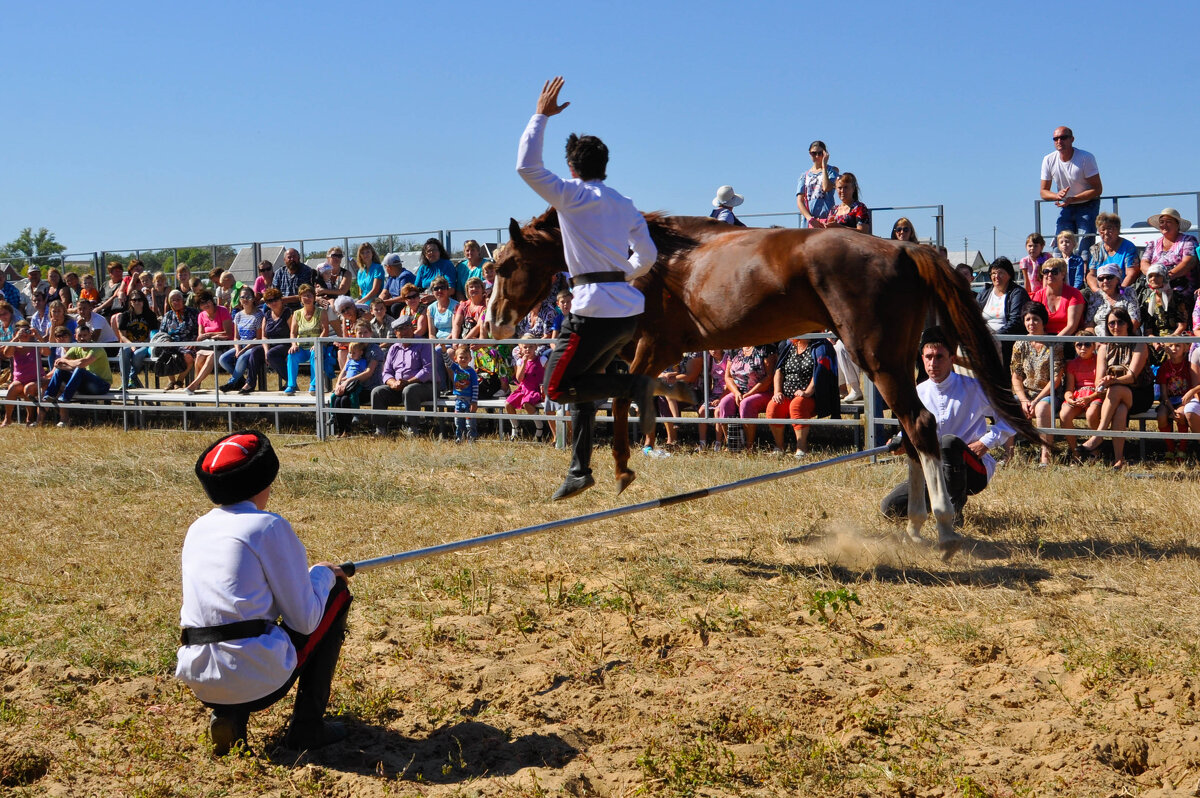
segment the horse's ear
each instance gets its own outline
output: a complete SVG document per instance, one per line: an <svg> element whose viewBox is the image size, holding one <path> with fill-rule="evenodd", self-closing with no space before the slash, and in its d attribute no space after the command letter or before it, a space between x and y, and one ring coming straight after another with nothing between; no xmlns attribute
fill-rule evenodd
<svg viewBox="0 0 1200 798"><path fill-rule="evenodd" d="M514 219L510 217L509 233L510 239L515 246L519 245L523 243L522 230L520 224Z"/></svg>

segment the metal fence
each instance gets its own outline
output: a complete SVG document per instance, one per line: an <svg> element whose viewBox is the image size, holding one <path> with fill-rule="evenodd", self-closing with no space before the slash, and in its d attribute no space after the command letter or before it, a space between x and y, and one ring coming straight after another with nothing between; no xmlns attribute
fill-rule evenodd
<svg viewBox="0 0 1200 798"><path fill-rule="evenodd" d="M193 394L157 392L150 394L129 392L121 379L121 387L107 394L61 404L62 408L121 414L125 430L144 413L181 413L186 431L188 414L226 414L230 430L236 414L275 415L277 424L279 414L311 415L315 435L323 441L328 436L333 417L341 412L367 418L411 418L444 422L459 418L487 419L512 424L527 421L566 421L565 409L537 414L498 412L455 413L440 403L444 377L434 368L433 375L434 402L430 409L417 411L391 409L376 411L367 406L345 411L328 406L324 379L312 380L315 396L311 403L300 399L287 405L273 392L244 396L221 391L222 374L219 363L214 356L214 388ZM860 450L876 446L885 427L898 427L898 420L883 415L873 385L864 378L862 388L864 396L862 407L842 405L850 417L801 420L804 425L838 427L854 430ZM1058 437L1098 435L1109 438L1134 438L1142 440L1200 440L1199 433L1146 431L1133 429L1096 431L1083 427L1062 428L1056 412L1063 390L1051 388L1050 402L1055 409L1054 427L1038 428L1039 433ZM1197 343L1197 339L1189 336L1167 337L1130 336L1126 337L998 335L997 341L1035 341L1050 345L1087 341L1094 343ZM328 337L297 339L271 339L273 343L295 342L314 345L318 351L316 363L322 363L323 348L354 340L376 343L420 345L439 348L460 343L479 343L479 339L349 339ZM715 418L711 410L704 416L697 414L677 417L659 416L659 422L693 426L716 424L768 426L798 423L793 421L762 418ZM710 385L711 359L704 351L701 400L707 408L718 391ZM184 347L214 350L231 347L231 342L154 342L156 348ZM38 405L22 400L0 398L0 404L34 409ZM94 344L111 352L148 344ZM531 341L514 340L488 341L489 345L514 345ZM565 446L564 424L557 424L558 446ZM9 342L5 345L46 348L47 344ZM799 337L811 340L835 336L816 333ZM1148 413L1128 423L1154 420ZM1051 358L1051 384L1057 379ZM600 423L611 423L611 417L599 416ZM39 377L38 396L44 390ZM553 343L549 338L534 343Z"/></svg>
<svg viewBox="0 0 1200 798"><path fill-rule="evenodd" d="M1165 192L1141 194L1111 195L1099 197L1100 203L1111 202L1111 212L1119 216L1120 200L1142 200L1159 198L1184 197L1190 197L1195 215L1193 221L1200 219L1200 191L1189 191L1185 192ZM1043 227L1042 218L1044 206L1049 205L1053 206L1054 200L1043 200L1039 198L1034 203L1035 231L1039 234L1043 234ZM1161 210L1161 206L1153 209L1154 213ZM1153 232L1152 228L1147 227L1146 232ZM1123 225L1127 230L1131 225Z"/></svg>
<svg viewBox="0 0 1200 798"><path fill-rule="evenodd" d="M323 254L331 245L338 244L351 258L360 243L368 242L385 252L398 251L407 247L417 247L429 238L438 238L449 253L469 238L483 238L486 247L497 246L507 241L508 228L504 225L495 227L456 228L363 235L324 236L252 242L152 247L115 248L36 257L39 263L65 270L71 265L93 272L98 285L102 285L107 277L106 264L114 260L125 266L134 258L144 261L148 271L164 271L174 287L174 269L186 262L194 275L206 273L214 267L230 269L247 249L249 257L241 260L249 265L244 271L234 273L241 279L253 279L265 247L295 247L305 259L313 253ZM883 206L870 208L872 214L905 211L929 210L934 224L933 243L944 245L944 205ZM781 220L784 226L803 227L803 216L797 211L745 214L744 219ZM23 273L32 258L11 257L4 259Z"/></svg>

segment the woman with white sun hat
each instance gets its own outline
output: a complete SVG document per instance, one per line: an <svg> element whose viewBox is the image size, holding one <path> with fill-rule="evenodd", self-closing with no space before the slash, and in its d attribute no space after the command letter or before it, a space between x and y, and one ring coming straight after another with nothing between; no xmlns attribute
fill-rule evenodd
<svg viewBox="0 0 1200 798"><path fill-rule="evenodd" d="M1195 294L1200 281L1197 274L1197 239L1193 236L1184 234L1193 224L1182 217L1178 210L1171 208L1164 208L1161 213L1150 216L1147 221L1150 226L1159 229L1162 234L1160 238L1148 244L1142 254L1141 270L1144 275L1150 266L1156 264L1163 266L1171 288L1185 295L1189 313L1195 303Z"/></svg>
<svg viewBox="0 0 1200 798"><path fill-rule="evenodd" d="M734 192L733 186L723 185L718 189L712 204L715 210L710 213L710 217L735 226L745 226L734 214L732 209L744 203L744 197Z"/></svg>

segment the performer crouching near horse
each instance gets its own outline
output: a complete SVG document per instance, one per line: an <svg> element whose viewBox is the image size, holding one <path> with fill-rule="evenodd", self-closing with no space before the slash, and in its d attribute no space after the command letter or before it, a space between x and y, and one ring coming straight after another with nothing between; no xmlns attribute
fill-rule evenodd
<svg viewBox="0 0 1200 798"><path fill-rule="evenodd" d="M552 496L555 501L572 497L595 484L590 465L596 402L611 398L628 398L638 403L641 430L655 429L655 394L692 401L685 387L671 388L649 376L605 373L617 354L632 340L644 309L644 296L628 282L652 267L658 255L642 215L631 200L605 185L608 149L598 137L570 135L565 154L573 180L563 180L544 166L542 157L544 132L548 118L563 111L570 103L557 104L564 79L557 77L544 84L534 113L520 141L517 170L530 187L557 210L573 295L572 309L563 323L546 367L544 395L557 402L572 403L572 460L565 480Z"/></svg>
<svg viewBox="0 0 1200 798"><path fill-rule="evenodd" d="M963 509L968 497L984 490L994 473L996 464L988 450L1006 443L1016 433L993 408L983 388L976 379L953 372L953 362L948 339L940 326L925 329L920 339L922 364L929 379L916 386L922 405L935 417L942 450L942 466L955 516L955 526L961 526ZM908 517L910 483L906 480L890 492L881 503L881 511L890 518L901 519ZM988 426L988 416L997 420L994 425Z"/></svg>
<svg viewBox="0 0 1200 798"><path fill-rule="evenodd" d="M205 449L194 469L207 495L217 506L190 526L182 552L183 599L181 644L176 674L212 712L208 730L216 756L224 755L237 743L245 744L249 715L277 703L299 680L293 715L283 744L297 750L319 747L345 737L340 725L323 721L332 679L345 634L346 618L351 599L345 574L336 566L325 562L307 568L307 552L287 520L265 510L280 463L267 437L257 432L243 431L224 437Z"/></svg>

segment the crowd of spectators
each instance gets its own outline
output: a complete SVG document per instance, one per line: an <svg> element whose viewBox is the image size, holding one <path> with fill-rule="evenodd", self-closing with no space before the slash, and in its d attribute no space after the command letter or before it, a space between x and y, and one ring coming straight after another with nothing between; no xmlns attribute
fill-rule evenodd
<svg viewBox="0 0 1200 798"><path fill-rule="evenodd" d="M220 391L250 394L265 387L269 372L278 375L284 395L300 392L302 367L308 366L310 395L319 379L334 413L335 433L350 436L355 409L420 411L438 392L453 398L456 414L477 413L480 400L502 399L509 412L553 413L560 408L540 394L548 345L497 346L486 338L483 322L496 268L476 241L467 240L457 263L437 237L423 243L415 274L397 252L381 256L370 243L360 244L349 264L341 247L331 247L318 267L310 268L295 249L286 250L281 268L262 260L252 283L216 267L203 280L181 263L173 275L147 272L140 261L107 263L108 278L97 286L93 276L30 265L26 287L19 290L0 274L0 356L5 360L6 397L40 404L32 425L46 418L49 408L79 395L104 394L114 386L106 343L124 343L116 362L118 387L137 391L149 364L171 392L199 393L215 370ZM1199 273L1191 223L1170 207L1146 220L1162 234L1141 252L1121 235L1121 218L1097 211L1101 185L1094 157L1074 147L1069 128L1054 131L1055 150L1043 159L1041 195L1061 208L1052 253L1039 233L1030 234L1018 265L1001 256L991 263L977 301L991 331L1006 335L1096 336L1096 342L1048 344L1028 340L999 344L1018 402L1037 426L1085 424L1098 434L1080 442L1067 438L1072 458L1095 456L1105 431L1121 429L1156 402L1159 429L1200 432L1200 346L1105 343L1107 335L1200 335ZM807 456L810 418L839 417L842 402L860 401L860 375L839 341L790 338L777 344L706 353L689 353L659 376L669 383L684 382L709 400L691 408L660 398L665 440L660 449L657 430L643 432L644 451L660 457L682 444L674 419L689 411L716 424L695 425L700 450L754 446L760 440L776 452ZM812 164L797 182L796 203L808 227L873 231L856 176L831 165L825 142L815 141L807 148ZM532 341L555 338L572 301L564 275L558 275L547 298L519 323L517 336ZM713 218L741 226L733 211L745 199L726 184L715 193ZM891 228L890 239L917 243L913 222L901 216ZM456 440L476 440L480 425L464 416L457 419ZM388 434L391 415L363 416L376 435ZM401 433L414 435L423 429L420 419L399 412ZM536 439L553 437L554 427L534 418L528 425ZM754 425L737 422L762 416L775 422L761 439ZM330 336L344 340L318 349L302 339ZM1124 466L1123 439L1113 438L1114 466ZM1167 457L1183 459L1185 442L1168 441ZM1039 456L1043 466L1052 460L1049 436ZM392 337L412 341L375 343L351 339ZM42 341L37 350L4 344ZM14 406L6 405L4 425L12 423ZM66 410L59 407L58 424L70 423ZM971 268L958 263L959 271L970 281ZM451 347L437 341L466 340Z"/></svg>

